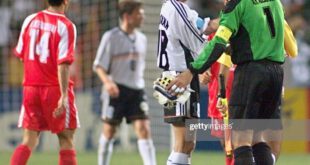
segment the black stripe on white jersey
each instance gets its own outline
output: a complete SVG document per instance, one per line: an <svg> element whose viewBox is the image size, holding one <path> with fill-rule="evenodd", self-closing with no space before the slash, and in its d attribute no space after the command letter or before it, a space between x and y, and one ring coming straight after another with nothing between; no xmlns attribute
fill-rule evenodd
<svg viewBox="0 0 310 165"><path fill-rule="evenodd" d="M187 116L192 116L193 114L191 113L198 113L197 108L199 101L200 88L199 83L199 79L197 74L195 74L193 78L191 83L190 84L191 89L192 89L196 92L191 94L189 101L190 105L189 103L186 107L185 105L185 114L189 115ZM194 61L194 59L190 50L180 41L179 42L182 47L184 51L185 56L185 60L188 68L190 65L190 63ZM193 112L192 109L193 109L197 110ZM194 114L198 116L200 115L196 114Z"/></svg>
<svg viewBox="0 0 310 165"><path fill-rule="evenodd" d="M185 46L182 42L182 41L179 40L179 42L184 52L184 56L187 67L187 69L190 65L190 63L194 61L194 57L193 57L191 52L190 49Z"/></svg>
<svg viewBox="0 0 310 165"><path fill-rule="evenodd" d="M187 14L184 7L183 6L183 5L175 0L170 0L173 5L176 9L185 23L195 36L196 36L203 44L204 40L202 37L196 30L188 19L187 16Z"/></svg>
<svg viewBox="0 0 310 165"><path fill-rule="evenodd" d="M196 30L190 22L186 16L186 14L182 12L182 7L179 6L183 5L177 2L175 1L177 0L170 0L173 5L178 12L185 23L192 32L199 40L199 42L200 40L203 44L204 40L202 37Z"/></svg>
<svg viewBox="0 0 310 165"><path fill-rule="evenodd" d="M187 18L188 16L188 15L183 5L182 4L178 5L182 8L181 9L185 15Z"/></svg>

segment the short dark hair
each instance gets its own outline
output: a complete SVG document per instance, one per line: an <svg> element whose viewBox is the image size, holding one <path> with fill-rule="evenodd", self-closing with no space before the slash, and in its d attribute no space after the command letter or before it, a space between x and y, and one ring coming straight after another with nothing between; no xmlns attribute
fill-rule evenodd
<svg viewBox="0 0 310 165"><path fill-rule="evenodd" d="M65 0L48 0L48 4L52 6L61 6L64 1Z"/></svg>
<svg viewBox="0 0 310 165"><path fill-rule="evenodd" d="M125 13L130 14L132 14L134 10L138 9L136 8L141 8L142 6L142 2L139 2L135 0L124 0L120 2L118 6L119 14L120 18L122 18L122 17Z"/></svg>

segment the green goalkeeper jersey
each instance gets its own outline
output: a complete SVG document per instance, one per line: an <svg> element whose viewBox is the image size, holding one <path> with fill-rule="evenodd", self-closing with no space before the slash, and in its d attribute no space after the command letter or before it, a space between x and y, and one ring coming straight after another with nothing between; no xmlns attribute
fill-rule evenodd
<svg viewBox="0 0 310 165"><path fill-rule="evenodd" d="M284 14L282 5L280 0L230 0L226 5L225 9L222 12L220 18L220 26L215 36L200 53L197 59L193 62L189 68L192 72L201 73L211 66L212 63L216 61L225 49L227 43L230 43L232 52L231 53L233 63L238 65L246 62L262 60L268 60L281 63L284 63Z"/></svg>

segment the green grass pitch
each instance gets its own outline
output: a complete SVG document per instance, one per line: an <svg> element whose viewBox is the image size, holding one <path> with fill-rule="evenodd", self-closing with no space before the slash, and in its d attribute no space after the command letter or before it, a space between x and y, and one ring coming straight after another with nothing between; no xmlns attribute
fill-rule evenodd
<svg viewBox="0 0 310 165"><path fill-rule="evenodd" d="M194 152L192 159L192 165L224 165L224 160L222 152ZM142 165L142 162L137 152L126 153L120 152L115 152L112 157L111 165ZM54 152L51 153L47 152L42 153L36 152L32 154L32 155L27 165L58 165L58 154ZM282 154L277 164L280 165L307 165L310 161L310 155L304 154ZM93 152L87 153L78 153L78 165L93 165L97 164L97 153ZM11 153L9 152L0 152L0 165L9 165L9 161ZM169 153L167 152L157 152L157 161L158 165L165 165L166 159Z"/></svg>

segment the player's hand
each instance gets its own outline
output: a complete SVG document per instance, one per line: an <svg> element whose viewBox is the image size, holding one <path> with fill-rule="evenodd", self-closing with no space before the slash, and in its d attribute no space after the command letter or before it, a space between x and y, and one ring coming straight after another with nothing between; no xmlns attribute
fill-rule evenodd
<svg viewBox="0 0 310 165"><path fill-rule="evenodd" d="M204 34L207 35L211 34L212 33L216 32L219 26L219 18L214 19L210 20L207 28L205 29Z"/></svg>
<svg viewBox="0 0 310 165"><path fill-rule="evenodd" d="M217 103L216 107L220 112L222 115L223 116L225 116L227 111L228 111L228 107L227 104L223 104L223 103L222 99L224 98L219 98L217 99Z"/></svg>
<svg viewBox="0 0 310 165"><path fill-rule="evenodd" d="M117 85L112 81L110 81L104 84L105 91L106 90L109 94L112 98L117 98L119 95L119 89Z"/></svg>
<svg viewBox="0 0 310 165"><path fill-rule="evenodd" d="M172 80L166 88L167 91L171 94L176 95L178 93L180 92L177 92L183 89L186 89L189 84L191 83L193 76L191 72L187 69L187 70L178 75L174 80Z"/></svg>
<svg viewBox="0 0 310 165"><path fill-rule="evenodd" d="M211 70L207 70L207 71L201 74L199 74L199 79L200 83L204 85L208 84L211 80L211 77L212 75L210 71Z"/></svg>
<svg viewBox="0 0 310 165"><path fill-rule="evenodd" d="M53 113L53 117L57 118L61 116L65 111L65 110L69 108L68 97L66 96L61 96L58 102L58 106L57 107L54 111Z"/></svg>

